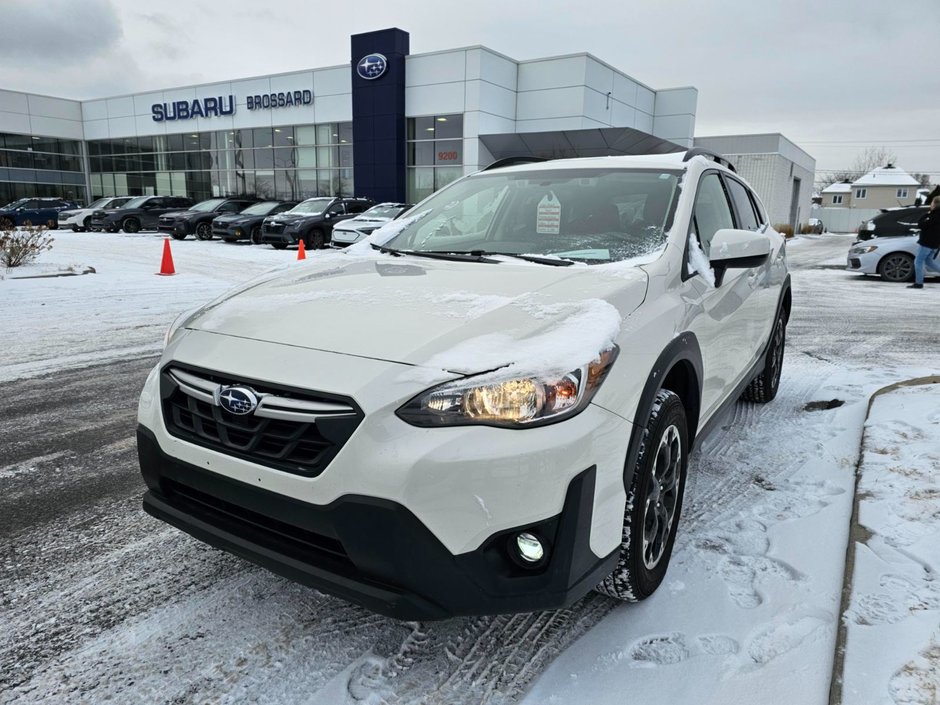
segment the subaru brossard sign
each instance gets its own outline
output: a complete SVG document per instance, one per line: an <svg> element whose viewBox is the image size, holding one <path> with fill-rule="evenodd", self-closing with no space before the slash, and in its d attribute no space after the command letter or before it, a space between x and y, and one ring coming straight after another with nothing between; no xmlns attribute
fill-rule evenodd
<svg viewBox="0 0 940 705"><path fill-rule="evenodd" d="M152 120L157 122L183 120L234 115L236 108L235 95L215 96L195 99L191 101L181 101L158 103L152 105ZM271 109L313 104L313 92L307 89L248 96L246 98L246 106L247 110Z"/></svg>
<svg viewBox="0 0 940 705"><path fill-rule="evenodd" d="M362 58L357 65L357 73L362 79L373 80L379 78L384 74L387 68L387 58L381 54L373 53Z"/></svg>

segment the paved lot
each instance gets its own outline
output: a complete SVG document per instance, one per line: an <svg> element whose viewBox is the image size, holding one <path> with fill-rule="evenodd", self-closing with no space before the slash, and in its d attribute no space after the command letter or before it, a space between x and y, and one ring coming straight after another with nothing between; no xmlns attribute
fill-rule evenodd
<svg viewBox="0 0 940 705"><path fill-rule="evenodd" d="M1 383L5 403L0 410L0 625L0 703L102 701L109 697L118 702L392 702L507 703L516 701L568 645L610 615L631 610L592 593L567 611L419 624L396 622L288 582L201 544L143 514L139 506L143 485L138 476L133 436L136 398L155 356L147 355ZM850 236L821 236L795 242L790 250L794 281L794 303L781 396L768 407L740 405L695 461L677 558L690 560L718 517L749 499L757 470L771 483L816 452L833 431L802 410L826 386L851 403L864 399L873 381L887 383L936 365L936 314L940 286L917 292L840 272ZM793 442L787 458L767 454L766 438L789 433ZM210 255L221 243L190 243ZM718 468L713 458L735 460Z"/></svg>

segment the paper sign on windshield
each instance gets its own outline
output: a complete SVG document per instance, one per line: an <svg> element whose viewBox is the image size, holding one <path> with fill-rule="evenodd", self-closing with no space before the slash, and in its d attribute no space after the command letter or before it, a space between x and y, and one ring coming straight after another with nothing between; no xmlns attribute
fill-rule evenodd
<svg viewBox="0 0 940 705"><path fill-rule="evenodd" d="M561 206L554 194L547 194L541 200L538 205L536 230L537 234L556 235L560 233L560 226Z"/></svg>

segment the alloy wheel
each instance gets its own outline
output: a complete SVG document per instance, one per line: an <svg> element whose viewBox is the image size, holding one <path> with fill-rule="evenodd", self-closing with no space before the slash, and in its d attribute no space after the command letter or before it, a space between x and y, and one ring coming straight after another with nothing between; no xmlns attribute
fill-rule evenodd
<svg viewBox="0 0 940 705"><path fill-rule="evenodd" d="M654 463L646 497L642 533L642 558L647 569L653 570L663 557L673 527L680 494L682 459L682 450L679 429L674 425L670 425L661 436Z"/></svg>

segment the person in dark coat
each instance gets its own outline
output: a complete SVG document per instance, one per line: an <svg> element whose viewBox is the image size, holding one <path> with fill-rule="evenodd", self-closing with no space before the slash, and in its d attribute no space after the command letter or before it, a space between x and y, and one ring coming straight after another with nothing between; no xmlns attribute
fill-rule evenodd
<svg viewBox="0 0 940 705"><path fill-rule="evenodd" d="M923 288L925 269L929 268L940 274L940 196L935 196L931 202L930 210L918 220L918 226L920 230L918 241L919 248L915 260L915 283L907 287L918 289Z"/></svg>

